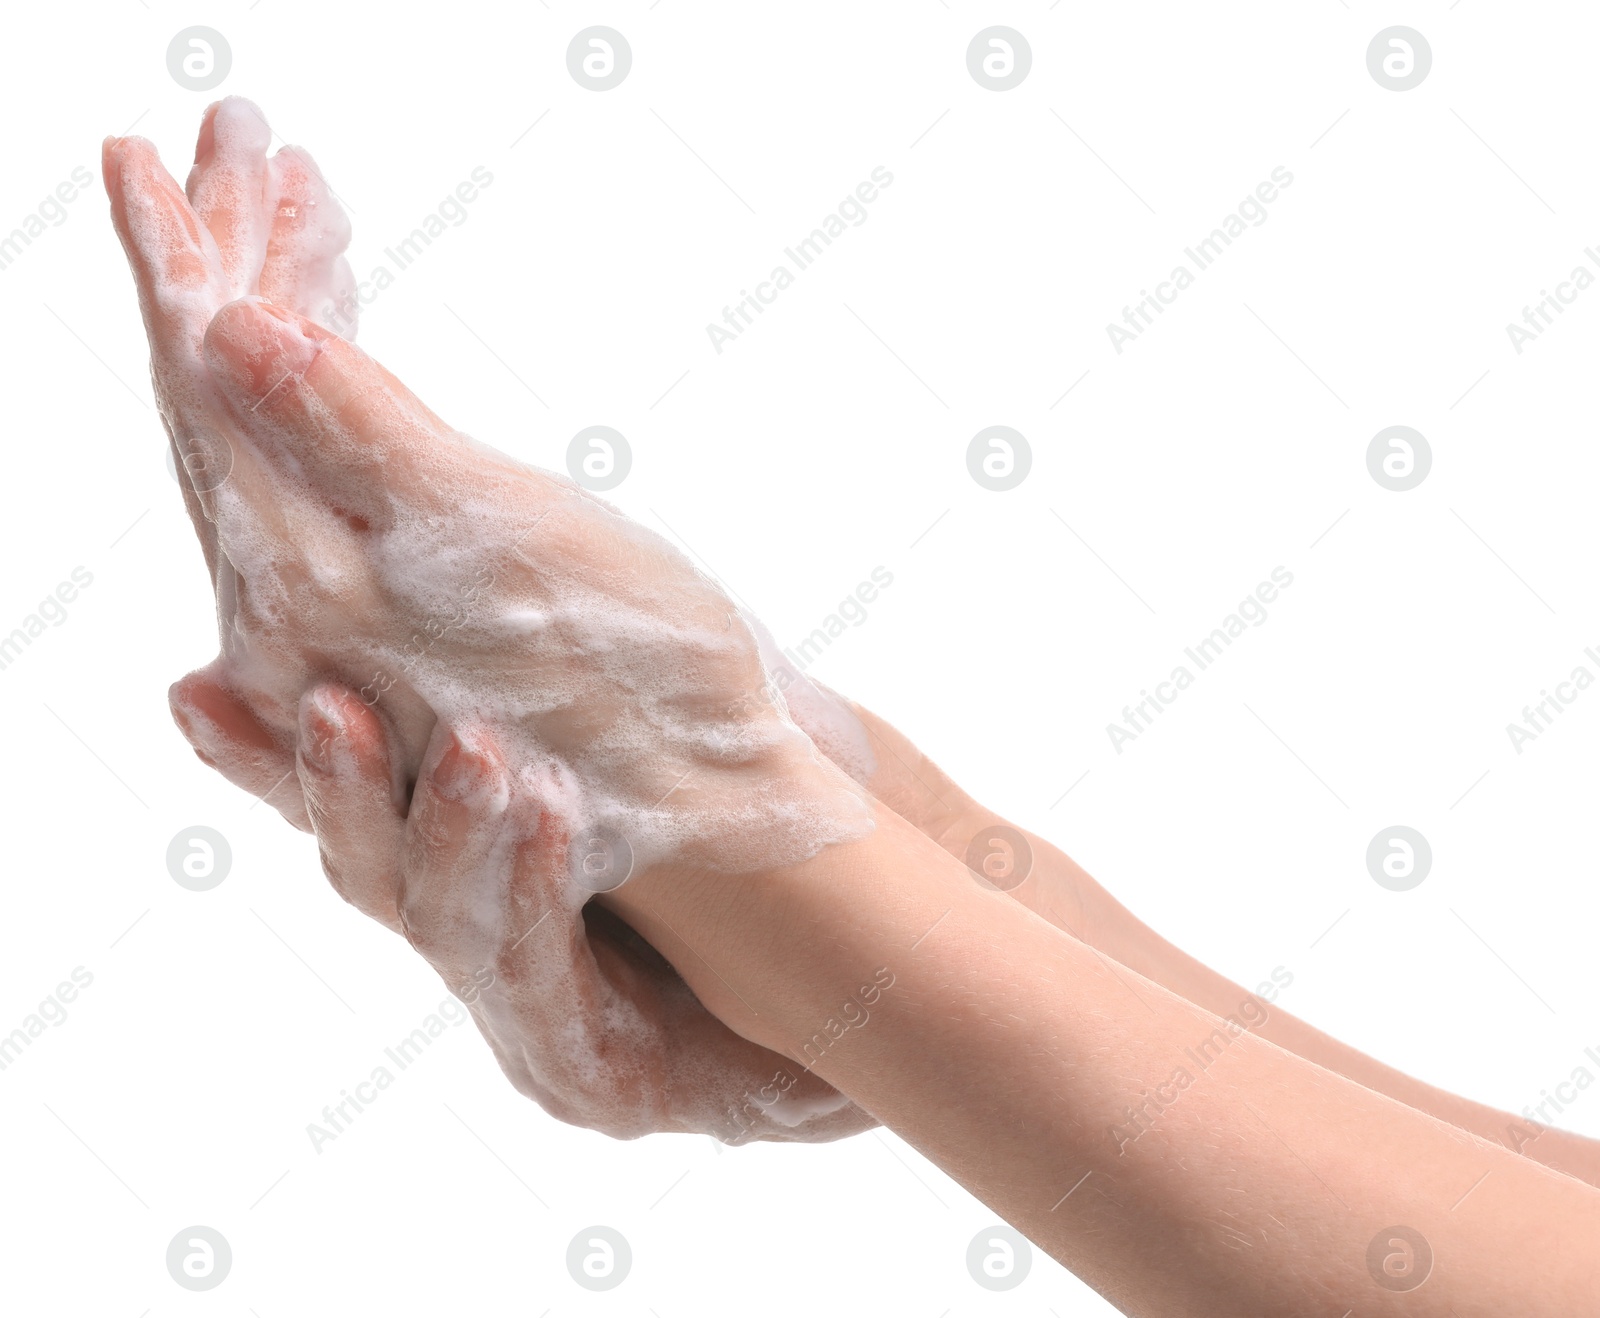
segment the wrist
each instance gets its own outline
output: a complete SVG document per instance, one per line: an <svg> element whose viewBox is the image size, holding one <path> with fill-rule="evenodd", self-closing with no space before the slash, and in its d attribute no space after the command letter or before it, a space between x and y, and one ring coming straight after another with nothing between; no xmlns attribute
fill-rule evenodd
<svg viewBox="0 0 1600 1318"><path fill-rule="evenodd" d="M602 899L666 956L709 1010L750 1041L793 1057L801 1043L884 970L894 948L910 948L960 900L982 890L962 867L892 812L879 807L875 830L862 840L830 846L806 862L743 876L663 868L637 876Z"/></svg>

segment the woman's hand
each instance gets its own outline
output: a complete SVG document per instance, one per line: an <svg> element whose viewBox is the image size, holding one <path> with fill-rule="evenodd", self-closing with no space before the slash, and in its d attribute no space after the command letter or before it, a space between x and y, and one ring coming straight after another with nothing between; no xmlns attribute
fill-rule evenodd
<svg viewBox="0 0 1600 1318"><path fill-rule="evenodd" d="M278 204L264 123L248 104L230 100L208 113L188 200L141 141L108 141L104 163L114 218L133 267L152 348L152 375L217 592L222 654L174 689L174 712L202 756L306 826L318 820L329 875L346 898L408 937L457 991L474 994L480 1021L513 1081L563 1117L628 1136L654 1129L707 1130L727 1138L830 1138L872 1123L827 1086L724 1030L635 935L583 908L595 885L665 862L743 873L799 858L871 828L866 794L813 746L769 684L758 629L671 547L565 480L527 469L453 432L380 366L306 316L251 295L279 289L305 309L316 260L338 263L347 227L319 220L296 249L293 231L274 245ZM808 716L841 759L861 733L849 716L814 698ZM337 745L368 746L357 795L339 793ZM297 751L307 789L288 794ZM344 685L342 696L311 700L330 680Z"/></svg>
<svg viewBox="0 0 1600 1318"><path fill-rule="evenodd" d="M752 1140L827 1140L858 1132L877 1123L798 1061L769 1051L731 1031L705 1009L675 970L629 927L569 881L566 840L552 815L526 830L510 805L516 777L490 729L462 724L436 730L407 810L395 808L384 728L355 691L323 684L309 692L301 705L298 776L330 880L343 896L372 917L401 931L465 1003L515 1086L557 1118L626 1138L660 1130L708 1133L732 1144ZM498 939L485 943L470 933L485 924L484 901L497 902ZM616 877L594 873L597 887Z"/></svg>
<svg viewBox="0 0 1600 1318"><path fill-rule="evenodd" d="M161 407L180 453L199 452L204 476L191 483L216 584L222 646L207 678L238 698L279 756L294 746L300 695L317 680L338 679L379 710L393 737L397 795L416 775L436 719L470 715L501 737L525 795L574 834L602 830L618 836L641 865L671 860L733 871L795 861L871 827L864 795L798 728L782 698L773 699L753 625L670 545L565 479L523 467L449 428L393 377L349 343L295 312L241 293L262 251L260 217L246 214L263 174L265 127L229 102L212 118L217 151L231 142L234 182L213 221L231 236L219 244L143 142L108 142L105 168L115 217L139 284Z"/></svg>
<svg viewBox="0 0 1600 1318"><path fill-rule="evenodd" d="M308 153L287 145L268 158L270 130L256 106L236 96L210 106L203 117L185 200L147 143L134 139L106 140L103 168L115 224L133 268L151 348L151 374L158 406L173 447L181 490L201 544L226 632L237 571L218 542L214 495L241 457L211 423L221 401L206 377L200 355L204 329L219 308L240 295L260 295L354 337L354 280L343 252L350 234L348 221ZM293 756L217 673L201 670L173 688L173 712L203 759L253 795L268 800L300 828L310 827L293 773Z"/></svg>

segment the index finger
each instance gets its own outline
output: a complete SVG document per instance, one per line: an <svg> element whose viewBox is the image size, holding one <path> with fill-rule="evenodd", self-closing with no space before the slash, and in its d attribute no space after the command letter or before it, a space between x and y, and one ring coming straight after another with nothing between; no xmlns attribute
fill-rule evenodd
<svg viewBox="0 0 1600 1318"><path fill-rule="evenodd" d="M153 355L180 357L197 364L205 327L230 295L218 247L209 230L200 222L182 190L161 163L154 146L143 138L107 138L103 144L102 167L114 225L130 262Z"/></svg>

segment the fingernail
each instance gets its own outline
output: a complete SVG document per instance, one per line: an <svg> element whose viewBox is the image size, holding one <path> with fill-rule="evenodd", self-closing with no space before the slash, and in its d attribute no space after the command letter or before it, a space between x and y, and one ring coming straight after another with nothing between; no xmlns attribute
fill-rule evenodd
<svg viewBox="0 0 1600 1318"><path fill-rule="evenodd" d="M301 723L300 750L304 763L315 772L327 774L332 772L334 747L344 737L345 727L342 714L323 691L315 691L306 700Z"/></svg>

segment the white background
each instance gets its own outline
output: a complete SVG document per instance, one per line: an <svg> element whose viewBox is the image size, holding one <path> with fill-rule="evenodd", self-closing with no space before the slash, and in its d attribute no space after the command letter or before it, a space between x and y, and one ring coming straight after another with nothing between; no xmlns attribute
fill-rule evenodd
<svg viewBox="0 0 1600 1318"><path fill-rule="evenodd" d="M0 1033L16 1026L78 965L95 981L1 1078L0 1309L45 1314L904 1314L1101 1314L1111 1310L1041 1254L1021 1288L990 1295L965 1273L966 1243L995 1217L893 1137L723 1151L701 1136L619 1143L559 1125L513 1092L470 1027L450 1031L337 1141L314 1153L304 1128L445 996L422 960L328 891L308 840L199 765L168 720L166 685L216 651L210 596L147 392L145 339L98 179L99 140L137 125L183 178L203 106L229 91L255 98L284 140L308 146L352 213L362 274L482 164L495 182L365 313L361 341L459 427L533 463L557 467L577 429L606 423L629 437L635 467L611 499L687 547L793 645L879 564L895 582L814 671L900 725L984 802L1058 841L1163 934L1246 985L1288 969L1283 1007L1418 1077L1520 1111L1597 1051L1594 689L1518 756L1504 728L1600 642L1593 587L1595 289L1519 356L1504 329L1600 242L1594 154L1596 14L1574 3L1508 12L1484 3L1140 6L938 4L421 6L117 3L7 7L0 73L7 137L0 233L84 165L97 181L0 276L8 442L0 634L81 565L94 582L0 677L8 743ZM1279 564L1295 579L1256 627L1119 756L1105 728ZM881 164L895 183L748 333L718 356L704 328ZM1105 329L1279 165L1295 182L1140 340L1116 354ZM566 1242L595 1222L628 1235L634 1272L616 1292L588 1294L565 1273ZM163 1265L174 1232L203 1222L232 1242L233 1274L209 1295L179 1290ZM1368 840L1398 822L1429 837L1435 867L1415 891L1385 892L1365 870ZM995 423L1027 435L1035 465L1019 489L993 494L966 474L967 441ZM997 22L1027 36L1034 70L1014 92L980 89L964 64L970 37ZM582 90L564 66L570 37L597 22L624 32L635 64L615 91ZM167 42L197 22L226 35L234 67L216 93L186 91L166 71ZM168 841L199 823L231 840L233 871L212 893L185 892L166 873ZM1385 91L1366 71L1367 42L1396 22L1424 32L1435 63L1415 91ZM1380 489L1364 464L1372 435L1400 423L1428 436L1434 467L1408 494ZM1600 1136L1600 1086L1559 1121Z"/></svg>

